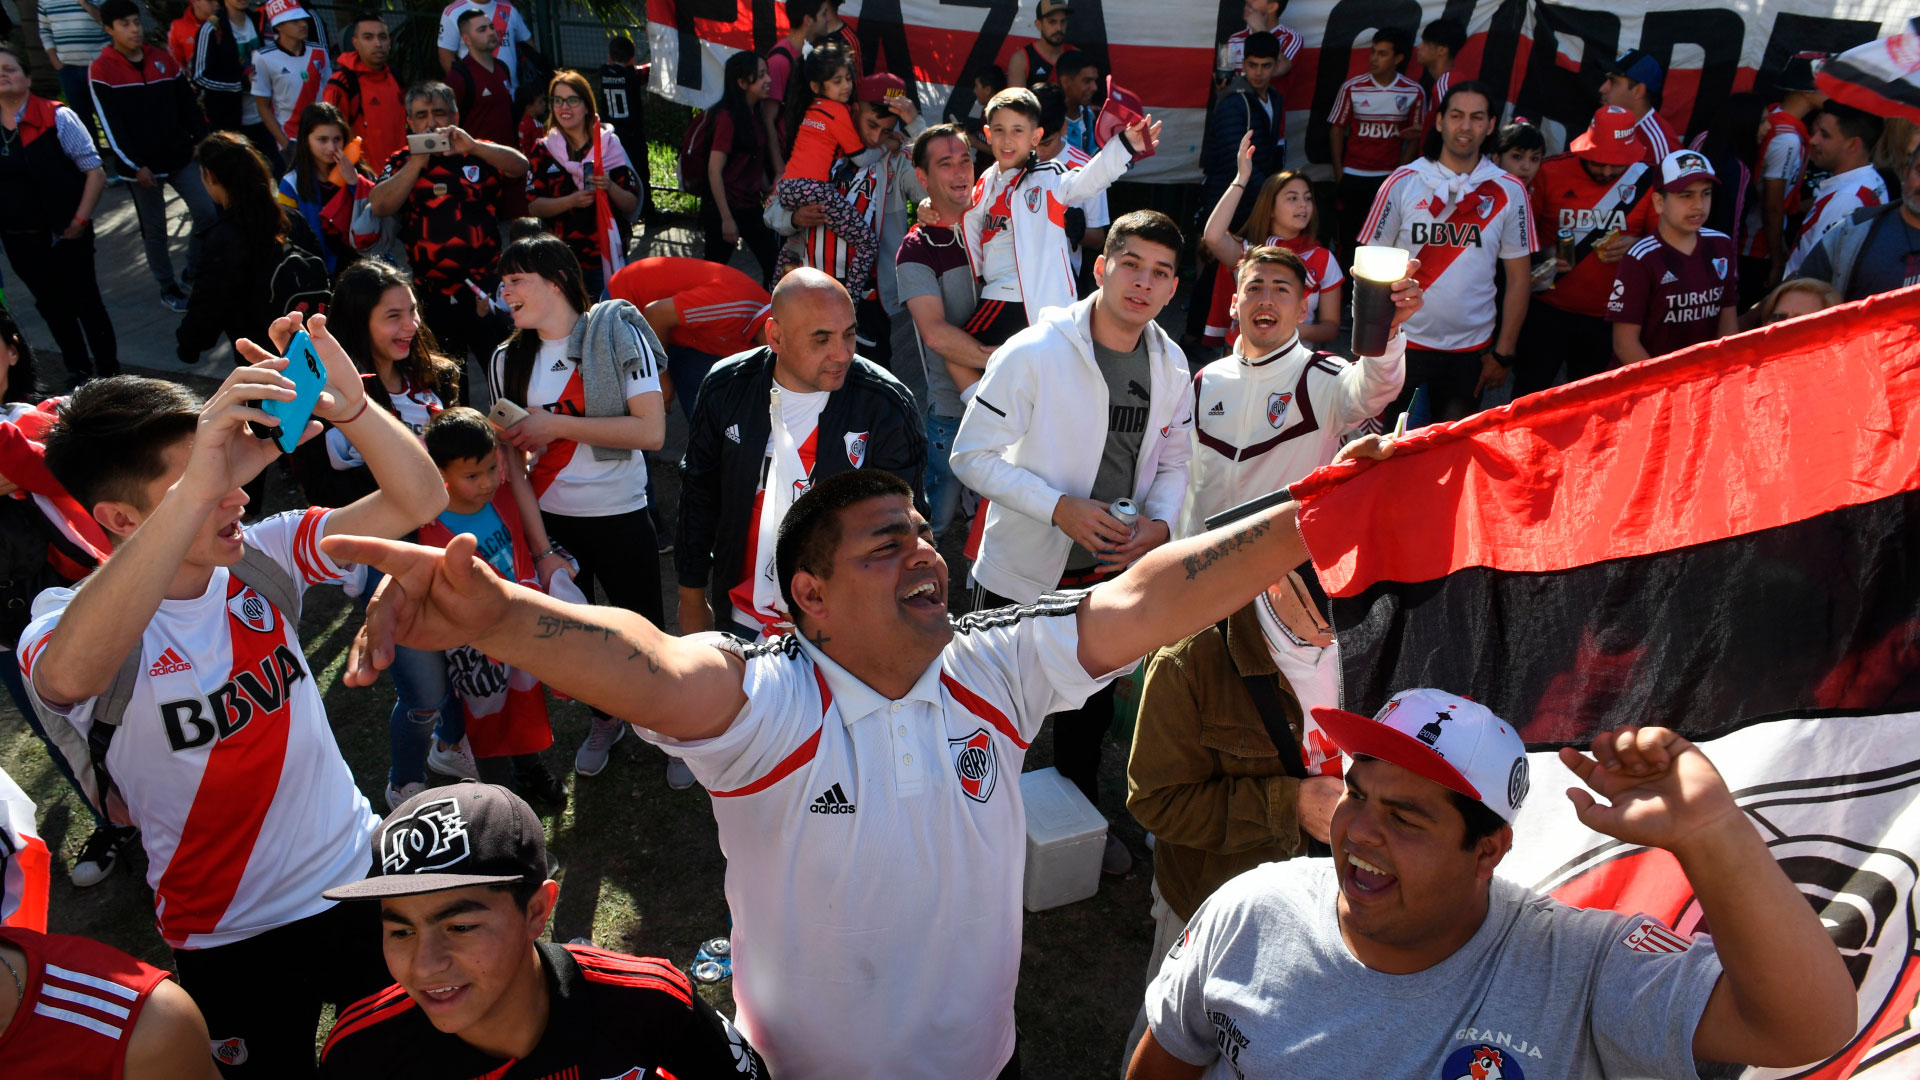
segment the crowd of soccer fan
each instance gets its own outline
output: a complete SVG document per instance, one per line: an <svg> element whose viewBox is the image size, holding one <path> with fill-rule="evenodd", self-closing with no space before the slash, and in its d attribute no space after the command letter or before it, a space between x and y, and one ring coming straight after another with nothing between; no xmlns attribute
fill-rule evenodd
<svg viewBox="0 0 1920 1080"><path fill-rule="evenodd" d="M700 258L626 257L661 227L640 120L649 75L621 36L596 74L553 68L511 0L455 1L439 19L437 73L396 72L389 20L375 11L330 27L301 0L191 0L166 31L140 0L38 0L37 32L66 104L32 92L27 52L0 44L0 242L49 339L33 343L0 307L0 506L8 693L94 821L70 878L84 889L140 846L171 973L88 938L46 934L49 859L25 796L0 772L0 1069L16 1077L1017 1077L1023 756L1050 717L1056 767L1107 817L1131 813L1151 837L1153 948L1128 1045L1026 1066L1061 1075L1684 1076L1712 1061L1795 1068L1834 1054L1857 1030L1848 968L1698 749L1666 729L1624 728L1561 756L1593 793L1572 796L1589 828L1675 856L1714 930L1688 939L1648 918L1568 908L1494 876L1529 788L1515 727L1464 696L1406 687L1375 719L1339 711L1339 658L1288 503L1249 505L1344 456L1391 457L1395 425L1452 422L1491 404L1920 281L1920 130L1825 99L1807 55L1714 106L1690 143L1660 115L1666 71L1640 49L1608 61L1590 126L1560 145L1455 67L1469 36L1456 20L1379 31L1331 110L1331 177L1287 155L1287 87L1313 82L1279 0L1254 0L1215 56L1194 218L1108 210L1109 188L1160 147L1155 71L1111 72L1068 44L1071 0L1037 0L1031 38L1001 67L966 72L974 108L930 125L899 76L868 71L832 0L785 0L786 37L725 60L722 99L689 126L677 186L698 197ZM629 732L663 749L668 784L708 791L727 867L736 1021L712 1009L674 962L542 939L559 893L540 818L571 798L546 710L552 692L593 708L571 784L592 784ZM127 190L183 366L228 340L237 363L205 401L175 381L126 375L96 272L95 214L110 182ZM340 754L299 634L304 593L340 584L360 608L345 684L392 683L387 783L369 800ZM1122 806L1100 806L1098 778L1120 678L1146 662ZM676 515L662 518L649 472L676 397L687 432ZM309 506L262 516L263 472L284 464ZM1385 345L1345 356L1371 288ZM1378 247L1410 256L1387 282L1354 264ZM1137 855L1109 832L1101 869L1127 875ZM192 239L177 271L168 239L184 210ZM59 352L65 375L35 367L35 345Z"/></svg>

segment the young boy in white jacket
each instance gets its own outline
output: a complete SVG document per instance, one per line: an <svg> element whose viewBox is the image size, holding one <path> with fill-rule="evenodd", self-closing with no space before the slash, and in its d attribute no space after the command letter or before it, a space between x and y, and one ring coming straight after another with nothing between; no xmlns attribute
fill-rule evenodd
<svg viewBox="0 0 1920 1080"><path fill-rule="evenodd" d="M1037 324L1018 333L993 354L957 432L950 461L956 477L987 500L985 525L974 566L976 610L1034 602L1054 589L1090 586L1123 569L1168 539L1186 493L1193 416L1191 376L1182 351L1154 321L1174 295L1181 238L1177 226L1162 213L1138 210L1116 220L1093 272L1101 287L1088 300L1047 310ZM1112 716L1111 688L1096 693L1077 711L1055 715L1055 765L1096 804L1100 749ZM1124 874L1133 861L1125 846L1109 834L1105 870ZM1130 528L1108 511L1122 497L1138 507L1137 522Z"/></svg>
<svg viewBox="0 0 1920 1080"><path fill-rule="evenodd" d="M1064 156L1043 162L1035 155L1043 139L1040 104L1033 92L1021 86L999 91L987 104L988 138L996 160L976 182L971 206L963 218L964 239L975 274L981 279L980 304L967 330L985 345L998 346L1024 327L1038 324L1045 308L1069 306L1076 298L1069 242L1065 233L1065 208L1102 192L1130 168L1135 158L1151 152L1157 145L1160 125L1147 116L1113 136L1084 166L1072 167Z"/></svg>

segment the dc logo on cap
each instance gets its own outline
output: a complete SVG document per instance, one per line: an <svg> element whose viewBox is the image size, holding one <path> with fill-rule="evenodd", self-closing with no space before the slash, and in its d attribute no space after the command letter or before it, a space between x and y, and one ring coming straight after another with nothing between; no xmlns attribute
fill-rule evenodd
<svg viewBox="0 0 1920 1080"><path fill-rule="evenodd" d="M439 869L465 861L470 851L467 825L454 799L444 799L422 805L408 818L389 827L381 838L382 873L387 875L417 873Z"/></svg>
<svg viewBox="0 0 1920 1080"><path fill-rule="evenodd" d="M1507 794L1510 808L1517 810L1522 804L1530 789L1530 774L1528 760L1523 754L1516 758L1509 773Z"/></svg>

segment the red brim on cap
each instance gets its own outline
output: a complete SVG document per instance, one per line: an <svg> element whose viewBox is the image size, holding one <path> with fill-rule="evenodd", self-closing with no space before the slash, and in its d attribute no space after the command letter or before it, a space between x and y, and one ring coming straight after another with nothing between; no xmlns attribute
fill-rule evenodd
<svg viewBox="0 0 1920 1080"><path fill-rule="evenodd" d="M1396 765L1477 801L1484 801L1483 796L1459 771L1434 750L1418 740L1370 717L1331 708L1315 707L1311 711L1314 718L1342 751L1351 756L1366 756Z"/></svg>
<svg viewBox="0 0 1920 1080"><path fill-rule="evenodd" d="M1593 136L1593 129L1589 128L1574 139L1569 148L1576 156L1612 166L1629 166L1643 160L1643 146L1636 140L1607 143L1596 141Z"/></svg>

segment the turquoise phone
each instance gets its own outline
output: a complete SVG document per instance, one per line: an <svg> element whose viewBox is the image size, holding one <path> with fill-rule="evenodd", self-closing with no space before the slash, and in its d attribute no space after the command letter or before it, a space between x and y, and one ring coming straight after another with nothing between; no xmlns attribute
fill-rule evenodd
<svg viewBox="0 0 1920 1080"><path fill-rule="evenodd" d="M284 452L291 453L297 446L327 381L325 371L307 333L303 330L296 333L290 341L286 351L288 364L282 373L295 384L296 397L290 401L267 399L260 401L260 409L281 421L278 429L256 428L254 432L258 437L273 439Z"/></svg>

